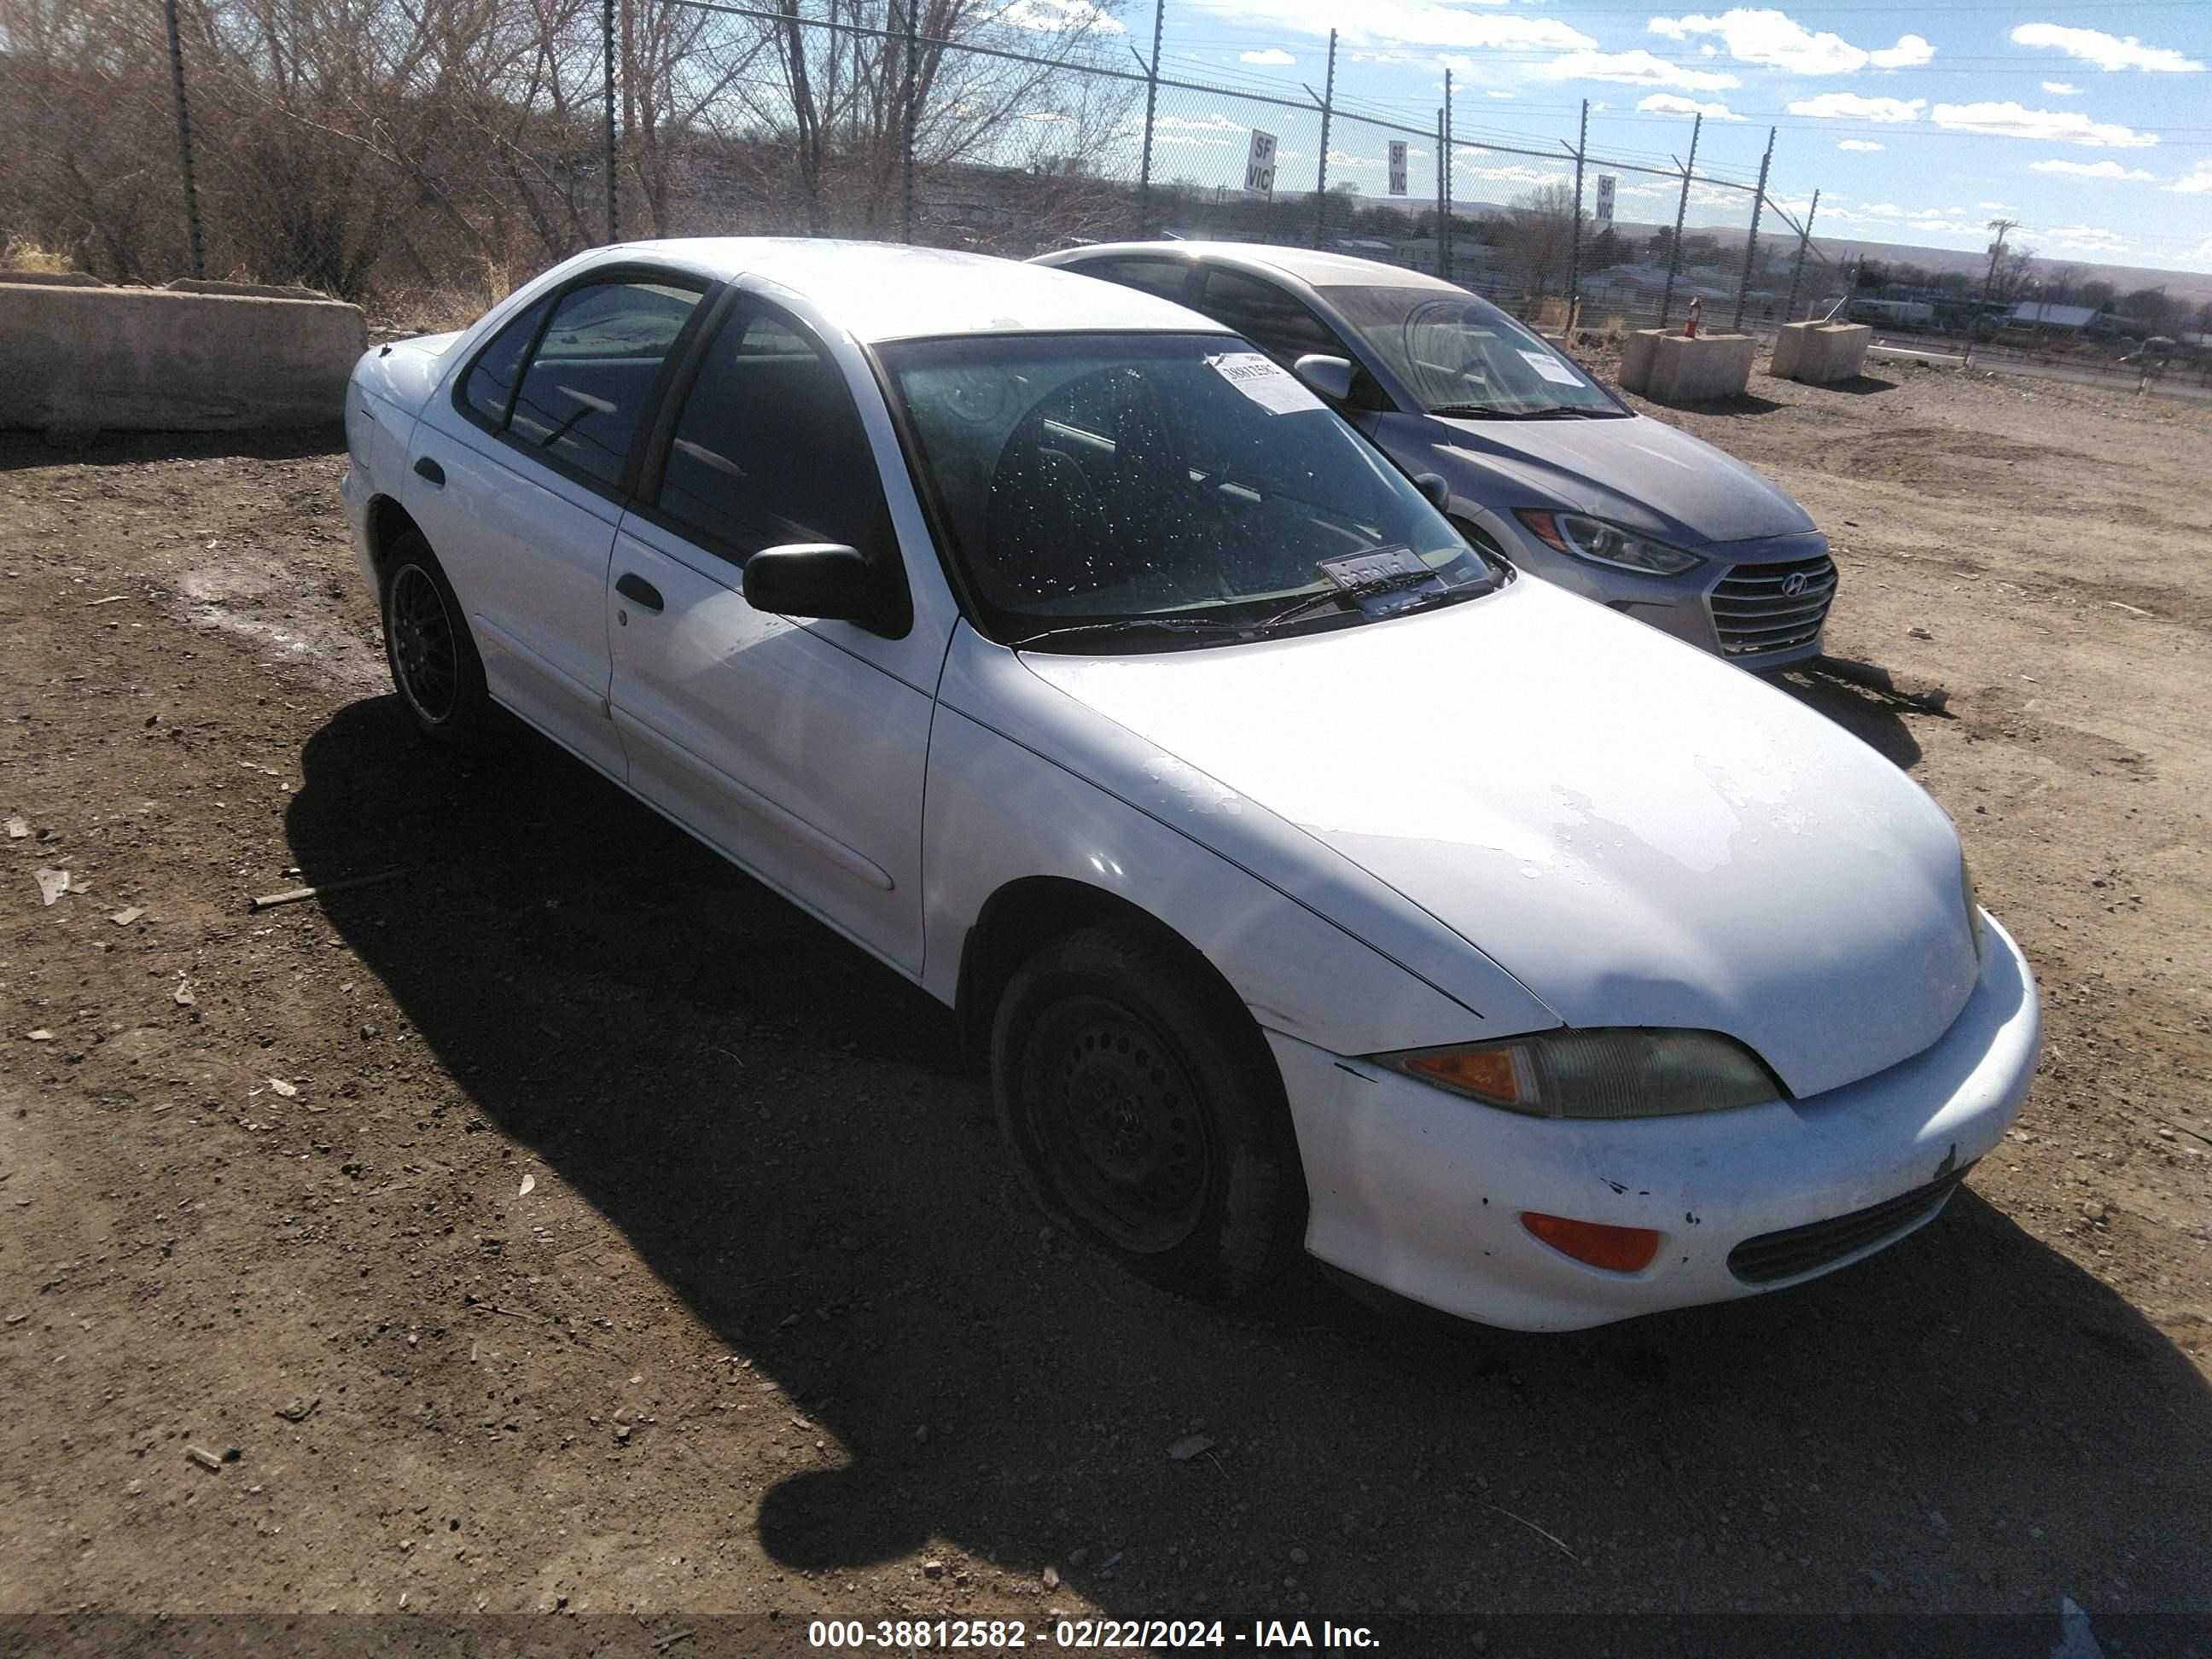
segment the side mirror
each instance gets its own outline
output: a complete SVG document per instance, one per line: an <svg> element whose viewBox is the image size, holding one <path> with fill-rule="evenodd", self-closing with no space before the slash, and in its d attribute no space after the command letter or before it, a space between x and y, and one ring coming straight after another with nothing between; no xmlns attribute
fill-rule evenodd
<svg viewBox="0 0 2212 1659"><path fill-rule="evenodd" d="M1296 359L1292 371L1297 379L1327 402L1341 404L1350 400L1357 372L1353 364L1342 357L1320 354L1310 354Z"/></svg>
<svg viewBox="0 0 2212 1659"><path fill-rule="evenodd" d="M855 548L840 544L795 544L765 549L751 555L744 564L742 592L748 605L757 611L802 618L846 621L876 632L897 637L910 619L903 587Z"/></svg>
<svg viewBox="0 0 2212 1659"><path fill-rule="evenodd" d="M1413 476L1412 482L1439 513L1449 513L1451 496L1450 486L1448 480L1440 473L1429 472Z"/></svg>

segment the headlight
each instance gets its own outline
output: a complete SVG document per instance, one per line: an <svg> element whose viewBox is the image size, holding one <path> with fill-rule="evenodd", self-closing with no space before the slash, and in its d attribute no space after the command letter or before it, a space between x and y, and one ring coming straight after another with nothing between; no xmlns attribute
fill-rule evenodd
<svg viewBox="0 0 2212 1659"><path fill-rule="evenodd" d="M1700 563L1698 555L1629 532L1599 520L1581 515L1534 509L1516 509L1516 516L1544 543L1557 550L1601 564L1650 574L1675 574Z"/></svg>
<svg viewBox="0 0 2212 1659"><path fill-rule="evenodd" d="M1421 1081L1504 1109L1553 1119L1624 1120L1699 1113L1787 1099L1788 1092L1763 1063L1743 1045L1717 1033L1691 1030L1620 1029L1559 1031L1485 1046L1373 1055L1374 1061Z"/></svg>

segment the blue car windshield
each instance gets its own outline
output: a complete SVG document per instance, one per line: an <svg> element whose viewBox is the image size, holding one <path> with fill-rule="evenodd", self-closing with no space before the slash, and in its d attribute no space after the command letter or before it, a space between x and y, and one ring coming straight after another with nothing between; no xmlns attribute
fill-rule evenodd
<svg viewBox="0 0 2212 1659"><path fill-rule="evenodd" d="M1335 627L1490 591L1499 578L1411 482L1294 379L1243 341L1222 334L969 337L885 344L878 353L908 416L985 631L1005 642L1054 638L1063 650L1113 637L1112 649L1154 650L1220 642L1280 628ZM1385 580L1401 591L1388 607L1332 602L1350 583Z"/></svg>
<svg viewBox="0 0 2212 1659"><path fill-rule="evenodd" d="M1553 346L1484 300L1430 288L1400 286L1331 286L1320 290L1352 329L1431 413L1526 419L1559 412L1610 417L1626 411Z"/></svg>

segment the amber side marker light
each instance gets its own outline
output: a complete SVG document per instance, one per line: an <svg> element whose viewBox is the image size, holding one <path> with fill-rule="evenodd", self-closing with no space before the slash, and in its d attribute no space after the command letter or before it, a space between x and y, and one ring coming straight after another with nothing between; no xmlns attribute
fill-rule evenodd
<svg viewBox="0 0 2212 1659"><path fill-rule="evenodd" d="M1531 1235L1571 1258L1601 1269L1624 1273L1639 1273L1654 1260L1662 1236L1654 1230L1620 1227L1562 1218L1541 1212L1522 1212L1520 1222Z"/></svg>

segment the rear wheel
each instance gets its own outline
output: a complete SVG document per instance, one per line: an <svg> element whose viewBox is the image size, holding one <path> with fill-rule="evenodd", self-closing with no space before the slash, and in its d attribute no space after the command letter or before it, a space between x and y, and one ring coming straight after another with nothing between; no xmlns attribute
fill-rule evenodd
<svg viewBox="0 0 2212 1659"><path fill-rule="evenodd" d="M395 539L386 568L381 605L387 658L396 690L419 732L441 746L465 749L480 747L489 739L493 714L481 659L465 623L461 605L425 538L410 530Z"/></svg>
<svg viewBox="0 0 2212 1659"><path fill-rule="evenodd" d="M1013 975L1001 1001L993 1034L993 1084L999 1119L1029 1190L1055 1221L1113 1255L1131 1272L1182 1294L1218 1299L1253 1289L1296 1258L1304 1237L1305 1191L1279 1073L1256 1027L1236 997L1182 947L1137 924L1083 928L1045 945Z"/></svg>

